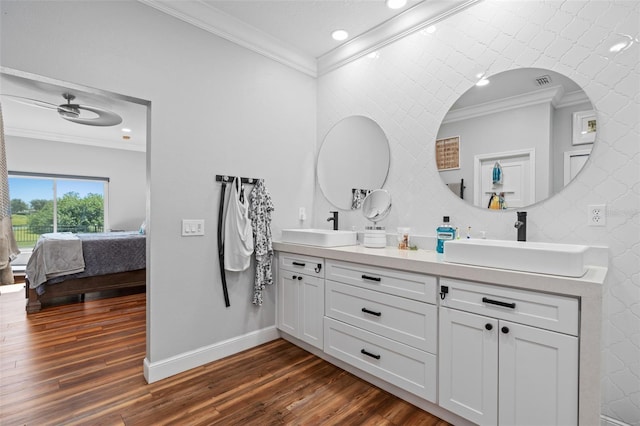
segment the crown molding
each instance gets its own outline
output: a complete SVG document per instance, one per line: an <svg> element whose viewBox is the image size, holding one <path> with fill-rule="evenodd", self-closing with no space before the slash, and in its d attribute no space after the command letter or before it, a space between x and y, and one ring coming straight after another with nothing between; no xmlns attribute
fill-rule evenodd
<svg viewBox="0 0 640 426"><path fill-rule="evenodd" d="M318 58L318 75L322 75L334 70L413 33L443 20L483 0L431 0L420 3L377 26L359 36L352 39Z"/></svg>
<svg viewBox="0 0 640 426"><path fill-rule="evenodd" d="M189 1L161 0L137 0L141 3L151 7L234 43L313 77L317 77L317 67L315 57L299 52L293 47L260 30L241 21L226 13L199 0Z"/></svg>
<svg viewBox="0 0 640 426"><path fill-rule="evenodd" d="M138 0L139 2L234 43L313 77L317 77L347 64L373 51L402 38L412 33L442 20L483 0L431 0L422 2L359 36L321 56L317 59L299 51L292 46L222 11L199 0L186 1L164 0Z"/></svg>
<svg viewBox="0 0 640 426"><path fill-rule="evenodd" d="M443 124L479 117L500 112L534 105L547 103L556 107L563 95L564 89L560 86L555 86L520 95L518 95L476 105L468 107L451 110L445 117Z"/></svg>
<svg viewBox="0 0 640 426"><path fill-rule="evenodd" d="M565 94L554 106L557 108L563 108L588 102L591 103L591 101L583 90L579 90Z"/></svg>

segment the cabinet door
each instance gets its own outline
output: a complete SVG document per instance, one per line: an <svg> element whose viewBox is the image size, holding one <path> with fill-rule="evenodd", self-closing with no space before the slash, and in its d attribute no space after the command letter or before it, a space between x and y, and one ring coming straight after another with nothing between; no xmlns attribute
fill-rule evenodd
<svg viewBox="0 0 640 426"><path fill-rule="evenodd" d="M299 328L298 311L299 280L298 279L301 275L288 271L280 269L278 272L277 284L278 296L277 300L278 304L277 308L278 328L287 333L293 336L297 336Z"/></svg>
<svg viewBox="0 0 640 426"><path fill-rule="evenodd" d="M299 338L306 342L311 344L316 347L322 349L323 347L323 334L324 330L323 326L324 308L324 280L318 277L304 275L302 280L299 283L299 303L300 333Z"/></svg>
<svg viewBox="0 0 640 426"><path fill-rule="evenodd" d="M491 318L447 308L440 308L439 343L439 404L444 408L480 425L496 425L498 406L498 321Z"/></svg>
<svg viewBox="0 0 640 426"><path fill-rule="evenodd" d="M576 425L578 413L578 338L567 335L500 320L499 355L500 360L499 377L499 425Z"/></svg>

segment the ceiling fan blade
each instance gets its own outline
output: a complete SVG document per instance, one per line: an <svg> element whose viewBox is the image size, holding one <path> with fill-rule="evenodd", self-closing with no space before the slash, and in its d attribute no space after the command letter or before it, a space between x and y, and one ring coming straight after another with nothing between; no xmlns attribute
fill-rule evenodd
<svg viewBox="0 0 640 426"><path fill-rule="evenodd" d="M34 99L6 94L2 94L1 96L18 103L30 106L37 107L45 109L50 109L57 110L58 106L54 104Z"/></svg>
<svg viewBox="0 0 640 426"><path fill-rule="evenodd" d="M98 116L94 118L87 118L63 116L60 117L75 123L94 126L113 126L121 123L122 119L119 115L111 111L96 107L81 105L76 106L81 110L90 111Z"/></svg>

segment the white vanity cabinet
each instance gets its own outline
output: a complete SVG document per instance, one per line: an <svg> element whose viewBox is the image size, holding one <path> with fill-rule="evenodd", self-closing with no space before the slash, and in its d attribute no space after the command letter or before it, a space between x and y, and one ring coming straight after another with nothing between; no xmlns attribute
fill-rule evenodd
<svg viewBox="0 0 640 426"><path fill-rule="evenodd" d="M577 298L535 292L450 279L440 278L440 290L444 298L440 301L439 336L439 405L480 425L576 425L578 421L578 386L579 344L578 335L579 303Z"/></svg>
<svg viewBox="0 0 640 426"><path fill-rule="evenodd" d="M437 280L434 276L327 259L325 279L325 333L324 352L431 402L436 402L437 342L437 319L436 296Z"/></svg>
<svg viewBox="0 0 640 426"><path fill-rule="evenodd" d="M323 349L324 284L324 259L280 252L278 256L277 285L277 328L318 348Z"/></svg>

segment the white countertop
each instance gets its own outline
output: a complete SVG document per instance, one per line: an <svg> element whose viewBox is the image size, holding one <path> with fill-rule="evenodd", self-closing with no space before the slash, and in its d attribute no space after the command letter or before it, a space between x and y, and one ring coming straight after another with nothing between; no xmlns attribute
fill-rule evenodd
<svg viewBox="0 0 640 426"><path fill-rule="evenodd" d="M340 247L320 247L279 242L273 242L273 248L278 251L371 265L439 276L507 286L512 287L580 297L590 296L601 297L602 288L607 272L607 267L589 266L586 273L582 277L576 278L532 273L451 263L445 262L442 255L432 250L400 250L395 247L377 248L368 248L361 245Z"/></svg>

